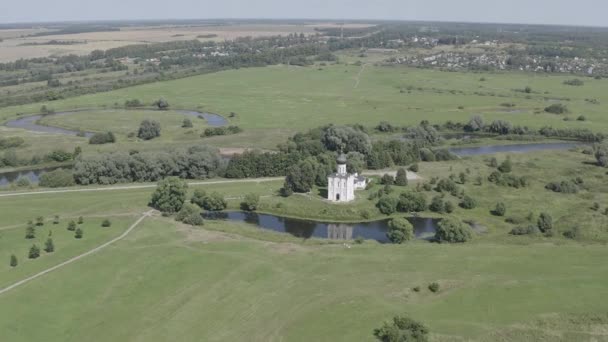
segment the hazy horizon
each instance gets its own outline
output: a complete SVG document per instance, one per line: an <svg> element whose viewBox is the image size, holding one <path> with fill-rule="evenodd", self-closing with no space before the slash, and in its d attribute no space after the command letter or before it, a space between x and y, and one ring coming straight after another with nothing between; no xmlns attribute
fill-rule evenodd
<svg viewBox="0 0 608 342"><path fill-rule="evenodd" d="M565 1L538 0L533 3L525 0L516 0L488 5L486 0L464 0L457 2L442 0L424 3L408 0L378 0L373 2L358 0L311 0L304 2L272 0L260 0L252 4L248 1L240 0L225 0L221 3L191 0L174 0L169 7L160 2L139 0L126 1L110 0L103 2L84 3L77 0L58 0L51 3L39 0L25 0L8 4L0 14L0 24L71 21L153 20L192 20L237 19L338 20L390 20L464 22L586 26L607 26L602 14L608 10L608 3L600 3L596 0L580 0L574 5Z"/></svg>

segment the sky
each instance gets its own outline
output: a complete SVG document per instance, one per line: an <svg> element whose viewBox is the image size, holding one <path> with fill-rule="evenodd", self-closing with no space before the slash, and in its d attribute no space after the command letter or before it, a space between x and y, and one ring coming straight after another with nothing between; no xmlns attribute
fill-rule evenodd
<svg viewBox="0 0 608 342"><path fill-rule="evenodd" d="M412 0L216 0L173 0L169 1L151 0L0 0L0 23L48 21L76 21L130 19L201 19L224 18L288 18L317 19L367 19L481 22L546 24L599 26L607 26L608 0Z"/></svg>

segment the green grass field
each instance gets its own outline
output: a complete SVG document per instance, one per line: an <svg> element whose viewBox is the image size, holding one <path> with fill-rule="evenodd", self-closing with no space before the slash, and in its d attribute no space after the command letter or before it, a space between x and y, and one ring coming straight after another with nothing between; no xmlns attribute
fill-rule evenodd
<svg viewBox="0 0 608 342"><path fill-rule="evenodd" d="M564 85L563 81L572 77L513 73L460 73L398 67L360 66L339 64L322 67L299 67L279 66L233 70L165 82L161 82L51 102L46 105L57 110L112 107L134 97L149 104L161 97L166 98L173 108L193 109L214 112L227 116L233 112L237 114L230 122L245 128L245 133L224 139L210 140L212 144L229 146L274 148L288 134L329 123L374 125L383 120L400 125L415 124L424 119L436 123L448 121L466 122L473 114L483 114L486 120L500 119L535 128L543 126L589 128L597 132L608 129L608 121L605 117L608 81L585 78L585 85L580 87ZM105 113L98 118L79 120L80 114L70 119L73 123L58 122L63 125L91 127L99 131L117 126L116 120L106 120ZM0 109L0 119L9 119L19 113L37 113L41 103ZM567 115L534 114L555 101L562 102L570 108L570 122L562 119ZM534 90L529 95L520 91L529 85ZM501 103L515 103L515 108L502 108ZM587 122L573 120L581 114L586 116ZM595 99L599 104L593 104L584 99Z"/></svg>

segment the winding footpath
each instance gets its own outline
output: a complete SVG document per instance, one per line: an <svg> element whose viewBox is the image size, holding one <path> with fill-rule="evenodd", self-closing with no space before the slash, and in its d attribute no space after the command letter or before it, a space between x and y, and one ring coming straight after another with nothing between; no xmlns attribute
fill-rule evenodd
<svg viewBox="0 0 608 342"><path fill-rule="evenodd" d="M123 233L119 236L95 248L52 267L26 278L0 290L0 295L5 293L27 283L44 275L54 271L60 268L70 264L83 258L97 252L114 243L123 239L147 217L149 217L155 210L151 210L146 212Z"/></svg>

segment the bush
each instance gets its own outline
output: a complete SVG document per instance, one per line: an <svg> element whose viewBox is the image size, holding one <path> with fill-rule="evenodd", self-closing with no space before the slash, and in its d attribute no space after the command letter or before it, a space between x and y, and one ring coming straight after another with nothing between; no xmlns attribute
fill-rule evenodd
<svg viewBox="0 0 608 342"><path fill-rule="evenodd" d="M462 243L471 240L473 236L473 232L471 227L458 220L454 218L446 218L441 220L438 224L435 236L435 240L441 243L445 242L452 243Z"/></svg>
<svg viewBox="0 0 608 342"><path fill-rule="evenodd" d="M111 225L111 221L108 219L104 219L102 222L101 226L104 227L110 227Z"/></svg>
<svg viewBox="0 0 608 342"><path fill-rule="evenodd" d="M35 229L33 225L34 224L28 224L27 228L26 226L25 238L28 239L34 239L35 237Z"/></svg>
<svg viewBox="0 0 608 342"><path fill-rule="evenodd" d="M31 259L35 259L39 257L40 255L40 248L36 245L34 243L30 249L28 254L28 258Z"/></svg>
<svg viewBox="0 0 608 342"><path fill-rule="evenodd" d="M182 123L182 128L192 128L193 126L193 124L191 120L187 118L185 118Z"/></svg>
<svg viewBox="0 0 608 342"><path fill-rule="evenodd" d="M500 202L496 204L495 208L492 212L493 215L498 216L504 216L506 213L506 207L504 203Z"/></svg>
<svg viewBox="0 0 608 342"><path fill-rule="evenodd" d="M50 253L54 252L55 249L53 241L51 238L48 238L45 243L45 247L44 250L45 252Z"/></svg>
<svg viewBox="0 0 608 342"><path fill-rule="evenodd" d="M203 201L202 206L205 210L212 211L220 211L226 209L227 205L227 203L224 199L224 198L220 193L214 192L209 195L204 197Z"/></svg>
<svg viewBox="0 0 608 342"><path fill-rule="evenodd" d="M394 213L396 210L398 202L397 199L393 198L394 197L385 196L380 199L377 203L377 207L380 211L382 213L386 215L390 215Z"/></svg>
<svg viewBox="0 0 608 342"><path fill-rule="evenodd" d="M83 224L84 223L84 219L81 215L78 219L77 223L79 224Z"/></svg>
<svg viewBox="0 0 608 342"><path fill-rule="evenodd" d="M580 115L577 117L577 121L586 121L586 117L584 115Z"/></svg>
<svg viewBox="0 0 608 342"><path fill-rule="evenodd" d="M576 182L570 181L563 181L559 183L555 182L551 182L545 185L545 188L554 192L557 192L571 194L578 193L579 189L579 187Z"/></svg>
<svg viewBox="0 0 608 342"><path fill-rule="evenodd" d="M437 282L433 282L429 284L428 288L431 292L435 293L439 291L440 287L440 286Z"/></svg>
<svg viewBox="0 0 608 342"><path fill-rule="evenodd" d="M465 209L474 209L477 205L477 204L476 200L471 197L467 195L466 194L460 203L460 206Z"/></svg>
<svg viewBox="0 0 608 342"><path fill-rule="evenodd" d="M424 194L409 191L401 194L398 201L397 205L397 209L401 212L421 212L427 209L427 205L426 198Z"/></svg>
<svg viewBox="0 0 608 342"><path fill-rule="evenodd" d="M138 132L138 138L145 140L150 140L157 137L161 136L161 127L159 121L150 120L146 119L141 122Z"/></svg>
<svg viewBox="0 0 608 342"><path fill-rule="evenodd" d="M77 239L82 239L83 237L84 232L83 231L81 228L77 228L75 232L74 238L75 237Z"/></svg>
<svg viewBox="0 0 608 342"><path fill-rule="evenodd" d="M531 235L539 233L539 231L537 227L533 225L527 225L529 226L521 227L517 227L512 229L509 234L514 235Z"/></svg>
<svg viewBox="0 0 608 342"><path fill-rule="evenodd" d="M168 177L158 183L157 187L153 194L149 203L150 206L163 212L170 213L175 213L180 211L186 199L188 184L182 180L176 177Z"/></svg>
<svg viewBox="0 0 608 342"><path fill-rule="evenodd" d="M568 107L560 103L556 103L549 106L544 109L545 112L555 114L562 114L569 113Z"/></svg>
<svg viewBox="0 0 608 342"><path fill-rule="evenodd" d="M68 170L60 169L52 171L43 173L39 179L39 185L42 187L48 187L52 188L63 187L67 187L75 185L74 177L72 172Z"/></svg>
<svg viewBox="0 0 608 342"><path fill-rule="evenodd" d="M203 220L201 210L201 208L195 204L189 203L185 203L180 210L176 216L176 220L190 225L197 226L203 225Z"/></svg>
<svg viewBox="0 0 608 342"><path fill-rule="evenodd" d="M161 98L160 99L154 102L154 105L158 107L158 109L163 110L165 110L169 108L169 104L165 99Z"/></svg>
<svg viewBox="0 0 608 342"><path fill-rule="evenodd" d="M498 166L498 170L502 173L510 173L512 170L512 165L511 161L509 157L505 160Z"/></svg>
<svg viewBox="0 0 608 342"><path fill-rule="evenodd" d="M216 136L229 135L241 133L243 131L240 127L236 126L229 126L227 127L214 127L205 129L201 137L207 137Z"/></svg>
<svg viewBox="0 0 608 342"><path fill-rule="evenodd" d="M241 204L241 208L244 210L249 211L253 211L257 210L259 204L260 198L260 196L256 194L252 193L246 195L242 203Z"/></svg>
<svg viewBox="0 0 608 342"><path fill-rule="evenodd" d="M447 192L453 194L457 192L458 188L455 182L450 179L445 178L447 179L441 179L437 184L435 188L436 191L441 192Z"/></svg>
<svg viewBox="0 0 608 342"><path fill-rule="evenodd" d="M140 100L136 99L125 100L125 107L130 108L140 107L143 106L143 105Z"/></svg>
<svg viewBox="0 0 608 342"><path fill-rule="evenodd" d="M571 79L570 80L566 80L562 83L565 85L576 86L583 86L585 82L579 79Z"/></svg>
<svg viewBox="0 0 608 342"><path fill-rule="evenodd" d="M111 132L107 132L103 133L96 133L92 136L89 139L89 144L101 144L114 143L116 140L115 135Z"/></svg>
<svg viewBox="0 0 608 342"><path fill-rule="evenodd" d="M77 226L75 221L71 220L68 224L67 230L70 231L75 231Z"/></svg>
<svg viewBox="0 0 608 342"><path fill-rule="evenodd" d="M444 204L444 209L446 213L451 213L455 210L455 206L452 202L448 201L447 200Z"/></svg>
<svg viewBox="0 0 608 342"><path fill-rule="evenodd" d="M407 219L403 218L393 218L389 223L389 230L387 233L387 237L392 243L399 244L413 239L414 235L413 227L411 223Z"/></svg>
<svg viewBox="0 0 608 342"><path fill-rule="evenodd" d="M7 149L16 148L21 146L25 144L25 140L23 138L19 137L8 137L4 138L0 137L0 150Z"/></svg>
<svg viewBox="0 0 608 342"><path fill-rule="evenodd" d="M430 205L429 206L429 210L434 211L432 212L443 213L445 210L445 205L443 199L443 197L438 195L438 196L433 197L433 198Z"/></svg>
<svg viewBox="0 0 608 342"><path fill-rule="evenodd" d="M39 215L36 219L36 226L43 226L44 224L44 217L40 216Z"/></svg>
<svg viewBox="0 0 608 342"><path fill-rule="evenodd" d="M427 327L416 321L404 316L395 316L392 322L385 322L382 327L375 329L373 333L377 340L384 342L424 342L428 341L428 337L429 331Z"/></svg>
<svg viewBox="0 0 608 342"><path fill-rule="evenodd" d="M47 155L46 154L45 159L49 161L61 162L65 162L73 159L73 155L72 153L61 150L54 150Z"/></svg>
<svg viewBox="0 0 608 342"><path fill-rule="evenodd" d="M381 179L381 184L386 185L392 185L396 182L395 181L394 177L388 174L384 174Z"/></svg>
<svg viewBox="0 0 608 342"><path fill-rule="evenodd" d="M9 263L10 267L16 267L18 265L18 261L17 257L13 254L12 253L10 257L10 261Z"/></svg>
<svg viewBox="0 0 608 342"><path fill-rule="evenodd" d="M19 177L15 183L16 186L21 188L25 187L29 187L31 184L30 179L26 177Z"/></svg>
<svg viewBox="0 0 608 342"><path fill-rule="evenodd" d="M419 170L419 164L417 163L413 163L415 164L412 164L409 168L410 171L414 172L418 172Z"/></svg>
<svg viewBox="0 0 608 342"><path fill-rule="evenodd" d="M540 231L541 232L547 236L551 236L552 234L553 225L552 218L548 213L541 213L537 221L537 226Z"/></svg>

